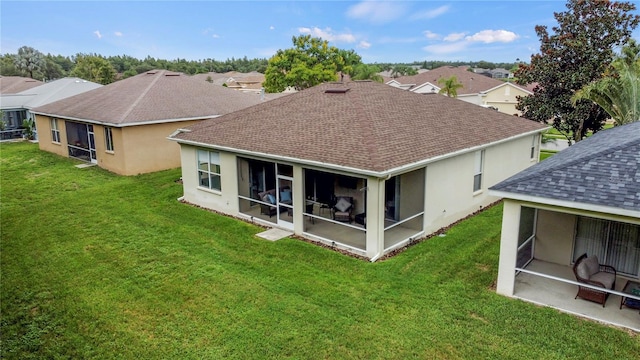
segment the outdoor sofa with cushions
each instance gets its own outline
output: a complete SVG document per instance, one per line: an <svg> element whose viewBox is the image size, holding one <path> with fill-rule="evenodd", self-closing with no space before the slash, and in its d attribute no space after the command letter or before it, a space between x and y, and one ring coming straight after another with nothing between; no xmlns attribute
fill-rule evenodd
<svg viewBox="0 0 640 360"><path fill-rule="evenodd" d="M594 255L587 257L586 252L577 259L573 267L573 271L576 278L577 282L591 285L610 290L615 289L616 271L613 267L599 264L598 258ZM608 292L601 291L587 287L579 286L577 294L575 298L581 297L581 298L599 303L604 307L609 294Z"/></svg>
<svg viewBox="0 0 640 360"><path fill-rule="evenodd" d="M271 205L260 203L261 214L269 215L270 218L277 213L276 204L276 193L275 189L271 189L266 191L257 193L260 200ZM286 204L292 204L291 190L288 186L280 189L280 202Z"/></svg>

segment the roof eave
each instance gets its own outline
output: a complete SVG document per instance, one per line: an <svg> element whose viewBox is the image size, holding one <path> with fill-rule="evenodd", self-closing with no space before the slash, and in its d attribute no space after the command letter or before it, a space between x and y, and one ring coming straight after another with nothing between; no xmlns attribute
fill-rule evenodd
<svg viewBox="0 0 640 360"><path fill-rule="evenodd" d="M637 219L637 223L640 223L640 210L636 210L624 209L616 207L586 203L563 200L543 197L526 194L516 193L506 191L489 189L488 193L493 196L526 202L548 205L565 208L575 209L584 211L601 213L633 218Z"/></svg>
<svg viewBox="0 0 640 360"><path fill-rule="evenodd" d="M258 152L247 150L210 144L189 140L175 138L180 132L192 132L188 129L179 129L168 137L167 139L183 144L208 148L248 155L274 159L289 162L304 164L319 167L360 174L380 178L387 178L391 176L411 171L428 165L432 163L489 147L494 146L545 131L547 127L544 128L519 134L492 142L460 150L410 163L397 167L382 171L376 171L333 164L316 161Z"/></svg>
<svg viewBox="0 0 640 360"><path fill-rule="evenodd" d="M33 114L52 117L74 121L83 122L99 125L119 128L135 126L158 124L177 122L181 122L195 120L202 120L211 119L221 116L219 115L214 115L199 117L184 118L170 119L163 119L146 121L127 123L122 124L102 121L97 120L78 118L69 116L59 115L50 113L35 111L31 111Z"/></svg>

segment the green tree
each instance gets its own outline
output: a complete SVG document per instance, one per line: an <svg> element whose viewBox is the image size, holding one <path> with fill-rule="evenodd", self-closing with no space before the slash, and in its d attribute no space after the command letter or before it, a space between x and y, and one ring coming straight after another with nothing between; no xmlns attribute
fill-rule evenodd
<svg viewBox="0 0 640 360"><path fill-rule="evenodd" d="M0 75L5 76L20 76L21 72L16 68L15 63L15 54L5 54L0 57Z"/></svg>
<svg viewBox="0 0 640 360"><path fill-rule="evenodd" d="M103 57L95 55L78 54L75 59L76 65L71 74L72 75L86 80L105 85L115 81L116 71L109 61Z"/></svg>
<svg viewBox="0 0 640 360"><path fill-rule="evenodd" d="M459 83L457 77L454 75L448 78L442 78L438 79L438 84L442 85L438 94L444 94L448 96L448 97L452 97L456 98L458 94L457 95L457 90L463 87L463 84Z"/></svg>
<svg viewBox="0 0 640 360"><path fill-rule="evenodd" d="M614 120L616 125L621 125L640 120L640 47L636 41L631 39L629 44L622 48L622 54L613 61L611 67L606 72L604 77L599 80L588 84L576 92L572 98L573 104L584 99L590 100L599 105Z"/></svg>
<svg viewBox="0 0 640 360"><path fill-rule="evenodd" d="M352 80L371 80L382 83L383 79L381 75L379 75L380 69L378 66L375 65L359 64L354 67L352 72L350 75Z"/></svg>
<svg viewBox="0 0 640 360"><path fill-rule="evenodd" d="M280 92L290 87L300 90L314 86L324 82L336 80L338 71L343 70L347 71L355 65L355 60L359 61L359 57L354 53L340 50L335 47L328 45L328 41L308 35L302 35L291 39L295 47L279 51L269 60L265 74L265 80L263 84L266 92Z"/></svg>
<svg viewBox="0 0 640 360"><path fill-rule="evenodd" d="M393 67L391 71L391 77L396 78L402 76L410 76L415 75L417 74L417 70L410 66L402 64L398 64Z"/></svg>
<svg viewBox="0 0 640 360"><path fill-rule="evenodd" d="M627 42L640 20L640 16L631 14L635 7L632 3L597 0L569 0L566 4L568 11L553 14L559 25L552 28L553 33L548 33L546 26L536 26L535 30L541 42L540 53L532 55L530 64L520 66L515 75L519 84L538 83L533 95L519 98L516 108L522 111L524 117L543 123L550 123L570 141L578 141L585 137L589 130L595 132L601 129L608 115L602 108L590 101L580 100L574 106L570 100L573 93L601 76L612 61L615 47Z"/></svg>
<svg viewBox="0 0 640 360"><path fill-rule="evenodd" d="M34 78L34 72L39 71L44 64L43 58L43 54L37 50L31 47L25 46L19 48L14 60L15 67L24 73L28 74L30 78Z"/></svg>
<svg viewBox="0 0 640 360"><path fill-rule="evenodd" d="M49 80L53 80L65 77L66 72L64 70L61 66L48 56L46 56L43 62L43 66L41 67L41 71L45 79Z"/></svg>

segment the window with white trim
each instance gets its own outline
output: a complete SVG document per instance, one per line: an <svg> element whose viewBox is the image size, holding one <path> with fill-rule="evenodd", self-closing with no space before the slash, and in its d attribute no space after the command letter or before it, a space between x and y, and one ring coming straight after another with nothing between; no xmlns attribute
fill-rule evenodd
<svg viewBox="0 0 640 360"><path fill-rule="evenodd" d="M108 127L106 127L104 128L105 134L105 141L106 151L114 152L113 136L112 132L112 128Z"/></svg>
<svg viewBox="0 0 640 360"><path fill-rule="evenodd" d="M534 160L535 158L537 145L538 143L538 135L534 135L532 141L530 152L530 156L531 160Z"/></svg>
<svg viewBox="0 0 640 360"><path fill-rule="evenodd" d="M198 150L197 153L199 186L213 190L221 191L220 161L220 157L218 152L203 150Z"/></svg>
<svg viewBox="0 0 640 360"><path fill-rule="evenodd" d="M60 132L58 127L58 123L56 118L51 118L50 121L52 140L52 142L60 143Z"/></svg>
<svg viewBox="0 0 640 360"><path fill-rule="evenodd" d="M480 150L475 152L474 170L473 191L476 192L482 190L482 177L484 158L484 150Z"/></svg>

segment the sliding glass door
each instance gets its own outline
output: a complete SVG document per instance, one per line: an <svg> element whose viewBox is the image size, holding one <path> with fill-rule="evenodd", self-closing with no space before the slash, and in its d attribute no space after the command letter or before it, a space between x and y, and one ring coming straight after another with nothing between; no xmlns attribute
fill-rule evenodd
<svg viewBox="0 0 640 360"><path fill-rule="evenodd" d="M574 261L581 255L585 253L590 256L595 254L601 262L614 267L618 272L637 277L640 272L640 226L626 223L585 217L579 217L576 232L574 248Z"/></svg>

